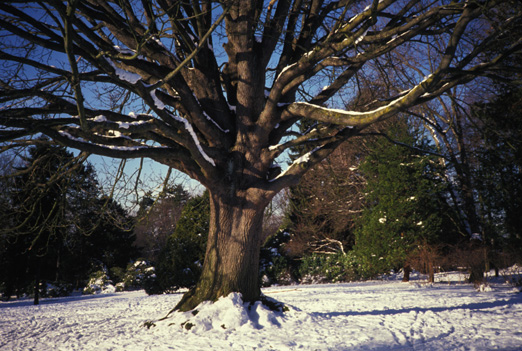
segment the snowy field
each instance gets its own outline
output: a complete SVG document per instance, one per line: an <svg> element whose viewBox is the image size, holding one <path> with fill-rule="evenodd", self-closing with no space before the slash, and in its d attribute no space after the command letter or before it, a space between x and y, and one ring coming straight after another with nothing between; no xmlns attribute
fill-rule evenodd
<svg viewBox="0 0 522 351"><path fill-rule="evenodd" d="M158 320L180 300L181 294L148 296L143 291L87 296L78 296L43 300L40 306L33 306L31 300L18 300L0 303L0 350L263 350L515 350L522 351L522 292L498 278L485 289L477 290L471 285L460 282L465 278L457 274L438 275L436 284L426 284L421 277L411 283L402 283L398 280L322 285L302 285L265 288L263 293L288 305L291 310L283 314L271 312L258 304L246 309L237 295L222 299L214 304L200 308L195 317L192 313L180 314L159 322L149 329L143 326L147 320ZM193 325L190 330L184 328Z"/></svg>

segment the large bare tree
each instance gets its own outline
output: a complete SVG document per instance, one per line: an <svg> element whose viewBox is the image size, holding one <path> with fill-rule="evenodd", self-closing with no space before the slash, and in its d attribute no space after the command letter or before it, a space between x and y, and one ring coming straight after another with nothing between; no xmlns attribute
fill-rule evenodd
<svg viewBox="0 0 522 351"><path fill-rule="evenodd" d="M342 0L336 1L314 0L207 0L29 1L4 0L0 5L0 55L2 70L0 85L0 140L6 149L30 143L33 136L43 134L67 146L89 153L118 158L149 158L185 173L209 189L211 202L211 224L202 276L196 288L184 296L176 308L188 311L204 300L214 300L231 292L240 292L246 302L261 298L258 270L264 208L281 189L297 183L307 170L325 158L343 142L373 123L430 100L457 85L467 83L479 76L494 75L504 64L506 57L521 49L521 39L513 35L511 42L493 55L484 55L499 37L508 38L510 29L519 24L521 13L518 2L502 0L437 1L411 0ZM361 109L345 110L340 102L358 98L359 90L372 91L371 81L386 71L401 72L391 65L380 65L378 59L404 48L422 60L427 50L438 55L431 62L432 71L398 93L390 90L380 93ZM310 149L283 171L277 166L288 148ZM295 125L304 118L313 126L302 134ZM441 50L430 45L433 38L445 44ZM509 18L499 22L497 13L510 13Z"/></svg>

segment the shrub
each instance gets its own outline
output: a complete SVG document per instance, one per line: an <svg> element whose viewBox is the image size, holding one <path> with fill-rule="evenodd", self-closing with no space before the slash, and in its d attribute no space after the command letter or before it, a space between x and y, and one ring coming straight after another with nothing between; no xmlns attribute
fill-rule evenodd
<svg viewBox="0 0 522 351"><path fill-rule="evenodd" d="M86 294L93 294L108 293L112 293L116 291L116 289L112 283L108 275L106 267L101 267L103 268L91 274L88 282L86 286L81 293Z"/></svg>
<svg viewBox="0 0 522 351"><path fill-rule="evenodd" d="M301 283L324 283L345 282L354 281L360 279L357 269L357 264L355 256L351 251L345 254L339 253L330 255L318 254L314 254L304 257L299 269L299 273L301 278Z"/></svg>
<svg viewBox="0 0 522 351"><path fill-rule="evenodd" d="M147 289L152 286L156 277L155 268L151 266L148 262L141 260L136 261L136 262L129 264L126 271L124 272L120 282L116 286L116 291L125 291L141 289Z"/></svg>
<svg viewBox="0 0 522 351"><path fill-rule="evenodd" d="M73 288L72 284L63 282L53 282L51 283L46 283L42 284L40 296L45 297L61 297L68 296L73 292Z"/></svg>
<svg viewBox="0 0 522 351"><path fill-rule="evenodd" d="M274 284L287 285L296 283L294 264L293 260L289 257L283 249L283 245L289 240L290 235L287 231L279 230L273 236L269 237L261 249L259 275L263 286L269 286Z"/></svg>

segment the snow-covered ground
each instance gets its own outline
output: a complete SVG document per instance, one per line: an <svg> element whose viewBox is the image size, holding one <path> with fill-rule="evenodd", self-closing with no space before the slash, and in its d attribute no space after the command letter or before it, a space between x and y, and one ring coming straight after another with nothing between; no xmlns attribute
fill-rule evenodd
<svg viewBox="0 0 522 351"><path fill-rule="evenodd" d="M398 280L322 285L302 285L265 288L263 293L288 305L291 310L283 314L271 312L257 304L246 310L238 295L232 295L213 304L198 308L198 313L179 314L162 321L157 321L179 301L181 294L148 296L143 291L50 299L44 299L39 306L33 306L30 299L0 303L0 350L260 350L522 350L522 292L497 279L485 289L476 290L472 285L461 283L464 277L457 274L438 274L436 284L426 284L421 277L411 283L402 283ZM155 320L155 325L149 329L143 326L147 320ZM190 331L184 327L194 324Z"/></svg>

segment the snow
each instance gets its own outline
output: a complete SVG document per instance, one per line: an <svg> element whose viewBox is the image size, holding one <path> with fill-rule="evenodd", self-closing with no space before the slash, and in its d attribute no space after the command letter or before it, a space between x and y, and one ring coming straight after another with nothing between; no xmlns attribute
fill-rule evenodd
<svg viewBox="0 0 522 351"><path fill-rule="evenodd" d="M92 121L97 122L106 122L107 120L107 118L103 115L99 115L97 116L93 119L92 120Z"/></svg>
<svg viewBox="0 0 522 351"><path fill-rule="evenodd" d="M272 182L282 177L293 167L302 163L306 163L310 161L310 156L311 158L312 154L321 149L321 146L319 146L308 152L292 162L292 164L286 169L273 179L269 181ZM269 145L269 150L272 151L274 150L271 145L270 147Z"/></svg>
<svg viewBox="0 0 522 351"><path fill-rule="evenodd" d="M126 55L134 55L136 52L133 50L125 48L123 48L119 46L116 45L112 47L117 50L120 53Z"/></svg>
<svg viewBox="0 0 522 351"><path fill-rule="evenodd" d="M160 46L165 49L167 48L165 46L158 37L153 36L152 39L153 40Z"/></svg>
<svg viewBox="0 0 522 351"><path fill-rule="evenodd" d="M108 58L106 58L107 62L114 68L116 74L121 80L126 81L132 84L136 84L141 78L140 74L133 73L122 69L118 67Z"/></svg>
<svg viewBox="0 0 522 351"><path fill-rule="evenodd" d="M224 130L215 120L213 120L204 110L203 113L207 120L213 123L221 132L228 133L230 132L229 129Z"/></svg>
<svg viewBox="0 0 522 351"><path fill-rule="evenodd" d="M213 159L205 153L193 128L189 121L186 119L174 114L171 114L173 118L180 122L184 124L186 130L188 131L192 138L198 150L205 160L215 167L215 163Z"/></svg>
<svg viewBox="0 0 522 351"><path fill-rule="evenodd" d="M400 275L389 280L338 284L281 286L262 289L264 294L285 304L290 310L283 313L270 311L258 303L248 308L237 294L198 307L197 312L175 313L163 321L159 321L181 298L181 294L148 296L142 291L47 299L42 299L40 305L34 307L30 298L0 303L0 350L495 350L520 350L522 343L520 324L522 316L522 292L499 280L493 280L488 284L475 289L472 285L463 283L464 276L458 273L436 275L436 283L428 284L423 276L415 274L412 283L400 283ZM151 320L156 325L149 328L144 327L144 323Z"/></svg>
<svg viewBox="0 0 522 351"><path fill-rule="evenodd" d="M290 65L286 66L285 66L277 77L275 81L278 81L281 76L288 70L296 66L297 64L297 62Z"/></svg>
<svg viewBox="0 0 522 351"><path fill-rule="evenodd" d="M309 161L312 154L316 152L317 150L321 149L320 145L319 147L317 147L303 155L294 161L292 165L296 165L301 163L305 163Z"/></svg>
<svg viewBox="0 0 522 351"><path fill-rule="evenodd" d="M163 110L165 107L164 103L156 96L156 89L150 92L150 94L153 100L155 105L158 109Z"/></svg>
<svg viewBox="0 0 522 351"><path fill-rule="evenodd" d="M128 129L129 129L129 127L133 126L133 127L147 124L150 122L148 121L138 121L136 122L117 122L119 128Z"/></svg>
<svg viewBox="0 0 522 351"><path fill-rule="evenodd" d="M367 34L369 30L370 29L366 29L366 31L354 41L355 46L356 45L362 41Z"/></svg>
<svg viewBox="0 0 522 351"><path fill-rule="evenodd" d="M163 146L151 146L144 144L140 146L111 146L102 144L94 143L89 143L103 148L122 151L135 151L140 149L149 148L166 148ZM59 134L73 141L84 143L88 143L88 142L80 138L75 137L69 133L64 131L58 131ZM104 137L108 138L113 137L123 137L120 132L115 130L110 130L116 135L112 136L108 136L104 135Z"/></svg>

